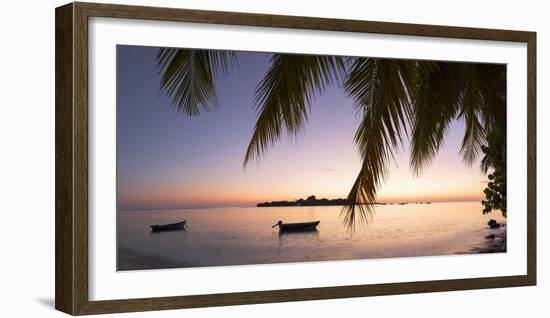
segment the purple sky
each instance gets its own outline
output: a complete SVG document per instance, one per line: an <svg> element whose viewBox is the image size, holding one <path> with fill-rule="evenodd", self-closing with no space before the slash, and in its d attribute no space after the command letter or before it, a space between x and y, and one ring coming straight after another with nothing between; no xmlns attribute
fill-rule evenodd
<svg viewBox="0 0 550 318"><path fill-rule="evenodd" d="M251 137L256 116L252 103L255 86L267 71L270 54L238 52L239 66L228 75L217 79L216 86L219 108L195 117L189 117L172 109L170 101L160 93L160 77L155 58L158 48L117 46L117 149L118 209L220 206L250 206L257 202L277 200L293 200L313 194L318 197L337 198L346 196L359 170L360 158L352 139L358 124L351 99L347 98L340 87L332 86L312 103L310 118L303 132L297 139L285 137L271 149L258 165L254 163L244 169L242 165L246 149ZM456 122L450 130L444 147L434 163L418 178L409 171L407 146L397 157L397 165L392 165L388 181L379 192L379 201L462 200L481 199L485 176L480 171L478 162L468 168L460 159L458 153L463 132L463 123Z"/></svg>

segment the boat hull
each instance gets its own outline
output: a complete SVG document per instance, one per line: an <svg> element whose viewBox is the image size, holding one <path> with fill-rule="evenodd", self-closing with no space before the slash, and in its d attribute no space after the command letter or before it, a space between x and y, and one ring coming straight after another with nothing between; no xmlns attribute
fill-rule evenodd
<svg viewBox="0 0 550 318"><path fill-rule="evenodd" d="M284 223L279 225L279 231L282 232L303 232L316 231L320 221L314 221L314 222L292 223Z"/></svg>
<svg viewBox="0 0 550 318"><path fill-rule="evenodd" d="M154 225L150 225L151 229L153 232L172 231L182 230L185 229L186 221L182 221L184 222L170 223L172 224Z"/></svg>

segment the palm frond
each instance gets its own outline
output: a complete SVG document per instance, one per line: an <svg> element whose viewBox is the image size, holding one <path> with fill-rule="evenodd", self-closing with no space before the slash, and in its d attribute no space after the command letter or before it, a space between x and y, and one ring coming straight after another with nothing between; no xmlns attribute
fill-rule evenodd
<svg viewBox="0 0 550 318"><path fill-rule="evenodd" d="M402 143L412 116L410 104L410 78L414 76L413 63L407 61L385 60L370 58L357 58L354 62L344 86L348 94L354 98L356 106L363 116L355 136L355 141L361 154L363 162L358 175L348 195L348 205L343 208L341 213L344 217L344 223L350 228L358 225L369 223L373 216L377 189L385 179L388 171L388 164L393 157L393 153Z"/></svg>
<svg viewBox="0 0 550 318"><path fill-rule="evenodd" d="M498 158L506 158L506 126L507 122L506 107L506 97L507 91L506 78L507 70L505 65L490 64L477 67L479 88L483 95L485 103L483 105L482 113L484 118L487 144L481 147L484 155L480 163L481 171L486 174L491 169L499 166ZM491 147L488 146L492 143Z"/></svg>
<svg viewBox="0 0 550 318"><path fill-rule="evenodd" d="M208 111L213 107L217 106L215 83L216 74L227 73L231 66L236 63L236 52L227 51L163 48L158 50L157 59L157 63L162 74L161 87L165 94L171 98L174 107L178 112L182 112L190 116L195 116L200 114L201 110Z"/></svg>
<svg viewBox="0 0 550 318"><path fill-rule="evenodd" d="M327 86L342 79L345 72L344 59L340 57L303 55L277 54L272 56L270 68L256 88L255 97L256 110L258 114L254 130L244 160L244 167L252 160L259 160L268 148L274 145L284 132L294 136L298 134L307 120L311 102L315 95L323 92Z"/></svg>
<svg viewBox="0 0 550 318"><path fill-rule="evenodd" d="M484 102L482 112L485 124L485 131L501 130L505 130L507 122L506 113L506 96L507 94L506 79L507 70L505 65L493 64L486 64L482 65L477 65L476 70L478 88L483 96Z"/></svg>
<svg viewBox="0 0 550 318"><path fill-rule="evenodd" d="M452 121L456 118L457 110L460 100L462 83L462 79L457 74L460 68L459 64L444 63L436 62L419 62L417 69L417 78L415 87L412 97L412 102L415 115L412 130L410 154L410 167L414 174L419 175L422 171L434 158L444 143L444 139L447 131Z"/></svg>
<svg viewBox="0 0 550 318"><path fill-rule="evenodd" d="M485 108L485 102L483 94L481 91L477 76L477 65L465 65L463 75L464 86L462 90L459 103L460 107L459 119L463 119L465 124L465 131L460 151L463 160L468 164L472 164L474 160L478 157L481 150L481 146L486 142L486 134L484 129L483 116L482 110Z"/></svg>

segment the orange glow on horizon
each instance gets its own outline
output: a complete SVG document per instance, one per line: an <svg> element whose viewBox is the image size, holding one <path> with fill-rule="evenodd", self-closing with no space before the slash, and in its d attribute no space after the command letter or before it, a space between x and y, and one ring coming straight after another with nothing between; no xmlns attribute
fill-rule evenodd
<svg viewBox="0 0 550 318"><path fill-rule="evenodd" d="M278 189L267 187L218 188L197 186L190 188L179 186L173 187L135 188L129 189L129 193L119 193L119 208L128 209L144 207L149 208L207 207L236 206L253 206L260 202L277 201L293 201L301 198L305 199L310 195L315 195L318 199L325 198L329 199L346 198L349 184L339 186L344 191L334 192L320 191L322 187L317 187L317 191L297 191L291 187ZM418 202L473 201L479 201L483 199L483 190L486 183L480 182L474 187L441 188L433 192L434 185L429 186L420 180L412 183L407 187L395 188L383 187L379 192L377 201L389 203L408 202ZM421 191L418 186L424 183L424 188L432 190L431 192Z"/></svg>
<svg viewBox="0 0 550 318"><path fill-rule="evenodd" d="M355 179L360 164L358 160L330 158L330 165L336 168L328 172L321 167L326 163L313 163L312 153L287 163L275 154L263 161L261 166L248 168L245 172L224 175L223 179L218 178L224 171L213 169L192 180L184 177L165 182L135 183L118 190L118 207L122 209L145 208L206 207L235 206L253 206L257 203L272 201L292 201L312 195L321 198L333 199L346 198ZM468 167L462 164L450 163L446 160L436 161L417 178L409 170L406 158L402 158L391 170L388 180L378 190L377 201L390 203L403 202L479 201L483 199L483 190L486 185L485 176L475 168Z"/></svg>

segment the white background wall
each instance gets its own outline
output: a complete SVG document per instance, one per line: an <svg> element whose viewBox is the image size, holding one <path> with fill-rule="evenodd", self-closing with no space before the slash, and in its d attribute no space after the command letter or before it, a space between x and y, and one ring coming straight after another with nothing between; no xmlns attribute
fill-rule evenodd
<svg viewBox="0 0 550 318"><path fill-rule="evenodd" d="M54 9L65 1L6 1L2 3L0 37L0 248L0 317L59 317L63 315L53 309L54 285ZM204 0L172 1L105 1L106 2L203 9L388 21L525 30L538 31L538 197L538 258L539 278L537 287L516 288L378 297L293 303L243 306L129 314L123 316L150 317L174 317L182 315L189 317L295 317L299 313L319 317L330 317L345 315L448 317L483 316L516 317L520 316L549 317L550 276L548 272L550 235L544 232L549 220L546 211L550 203L545 197L550 175L542 163L550 160L550 144L543 139L550 138L550 127L543 122L550 120L550 112L543 107L550 97L545 88L550 80L550 68L546 58L550 56L550 25L546 1L421 1L393 0L373 1L239 0L225 1Z"/></svg>

